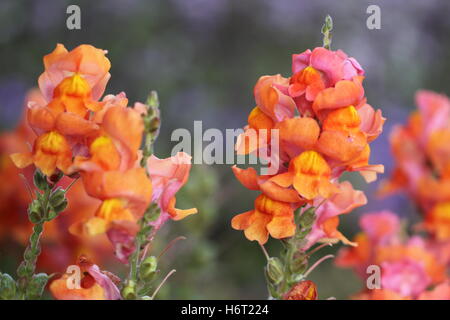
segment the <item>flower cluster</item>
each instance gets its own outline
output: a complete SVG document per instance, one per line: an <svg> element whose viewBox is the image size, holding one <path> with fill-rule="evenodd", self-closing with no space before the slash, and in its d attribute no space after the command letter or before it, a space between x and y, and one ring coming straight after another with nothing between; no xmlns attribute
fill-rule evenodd
<svg viewBox="0 0 450 320"><path fill-rule="evenodd" d="M419 226L431 233L438 241L450 241L450 111L450 101L447 96L428 91L419 91L416 95L416 102L418 106L418 111L412 113L406 125L398 125L393 131L390 136L392 152L396 163L396 167L393 172L391 178L382 185L381 193L386 194L398 191L405 191L419 207L424 217L424 222Z"/></svg>
<svg viewBox="0 0 450 320"><path fill-rule="evenodd" d="M187 181L191 165L191 157L184 153L163 160L152 155L151 148L159 127L159 111L156 105L136 103L130 108L125 93L103 96L110 75L109 70L111 66L105 51L89 45L81 45L70 51L59 43L54 51L44 57L45 70L39 78L40 98L31 100L27 106L27 123L36 136L32 143L32 149L11 154L11 159L18 168L25 168L33 164L45 176L52 189L64 174L64 179L81 177L83 188L90 197L100 200L94 214L83 215L83 219L74 222L69 228L71 233L85 239L106 233L115 248L116 257L126 263L135 249L135 239L141 227L152 228L153 235L169 219L178 220L197 212L196 209L182 210L175 208L175 194ZM144 219L144 226L140 222L150 206L154 216ZM52 291L56 298L61 296L58 285L54 285ZM91 267L87 267L86 272L94 277Z"/></svg>
<svg viewBox="0 0 450 320"><path fill-rule="evenodd" d="M26 120L23 116L16 129L0 135L0 157L2 165L0 169L0 180L9 182L1 186L0 242L12 239L25 246L33 225L25 214L17 214L26 212L30 199L30 195L25 185L33 185L33 170L32 166L22 170L18 169L11 160L9 154L20 151L24 153L28 151L27 145L35 139L35 134L28 125ZM107 239L99 237L95 240L74 236L67 231L71 225L90 216L95 210L98 205L98 200L87 196L82 183L75 183L66 195L68 205L58 219L47 222L45 233L41 236L42 252L37 262L38 268L50 272L56 272L64 268L78 257L80 252L84 252L97 262L105 260L109 247ZM45 104L45 100L39 90L32 88L25 100L25 106L30 102ZM69 177L64 177L56 184L56 188L66 189L73 180Z"/></svg>
<svg viewBox="0 0 450 320"><path fill-rule="evenodd" d="M381 266L379 289L366 290L354 297L360 299L450 299L450 279L446 271L450 261L450 195L449 190L450 151L449 147L450 135L450 101L446 96L428 91L419 91L416 95L416 100L419 110L411 115L406 125L399 125L394 128L390 136L392 152L397 165L390 178L381 185L380 193L384 195L400 191L406 192L418 207L424 219L415 227L415 231L426 231L426 234L418 234L408 237L402 228L398 216L388 211L363 215L360 221L362 231L354 239L359 247L342 249L336 263L343 267L351 267L363 278L367 277L366 268L371 265Z"/></svg>
<svg viewBox="0 0 450 320"><path fill-rule="evenodd" d="M306 249L321 239L337 239L350 243L338 230L339 218L338 216L366 203L366 199L363 193L354 189L349 182L339 182L339 177L346 171L358 171L368 182L375 181L377 173L383 172L383 165L369 165L370 144L381 133L384 120L380 110L375 111L366 101L363 85L364 72L358 62L340 50L333 51L320 47L292 56L292 75L288 78L278 75L261 77L257 82L254 89L256 107L251 111L244 133L240 135L236 146L237 154L253 154L279 164L277 173L269 175L258 175L254 168L243 169L233 166L233 171L238 180L248 189L262 191L255 201L255 209L233 217L232 224L233 229L244 230L246 238L264 244L268 239L269 235L278 239L292 237L297 229L294 219L294 211L301 207L318 207L313 227L307 238ZM274 143L274 132L279 137L278 149Z"/></svg>
<svg viewBox="0 0 450 320"><path fill-rule="evenodd" d="M369 287L352 298L359 299L381 300L414 299L450 299L450 279L446 273L446 267L450 261L448 244L446 247L419 236L407 237L396 214L388 211L364 214L360 220L360 226L363 231L356 235L354 240L359 246L343 248L336 260L337 265L343 267L350 267L364 279L368 277L367 271L369 266L380 266L380 272L373 275L381 277L372 283L375 287Z"/></svg>

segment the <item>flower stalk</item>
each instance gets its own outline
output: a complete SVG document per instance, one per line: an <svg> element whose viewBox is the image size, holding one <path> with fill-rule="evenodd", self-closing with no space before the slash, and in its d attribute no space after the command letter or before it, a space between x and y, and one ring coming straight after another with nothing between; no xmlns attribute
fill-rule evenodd
<svg viewBox="0 0 450 320"><path fill-rule="evenodd" d="M49 278L49 275L43 273L35 274L37 260L41 252L40 240L44 230L44 224L56 218L60 212L64 211L67 206L67 202L65 194L68 191L58 187L54 189L55 184L61 179L62 175L60 174L47 177L40 171L36 170L33 178L35 187L43 192L35 192L35 198L30 204L28 210L29 220L34 224L33 230L23 256L23 260L17 270L18 279L17 284L17 298L24 299L36 299L41 297L44 288Z"/></svg>
<svg viewBox="0 0 450 320"><path fill-rule="evenodd" d="M139 229L135 237L134 250L129 259L129 274L122 292L123 297L129 300L140 299L148 293L149 289L149 282L153 280L153 276L156 272L156 266L150 277L142 277L140 273L142 264L145 262L145 257L141 257L141 252L146 255L146 248L151 240L151 235L153 228L149 223L159 218L160 210L156 203L151 203L144 214L142 218L138 221ZM156 91L151 91L147 100L147 111L143 116L145 130L144 137L144 145L142 151L141 167L147 169L147 160L153 153L153 145L159 133L160 123L159 101L158 96Z"/></svg>

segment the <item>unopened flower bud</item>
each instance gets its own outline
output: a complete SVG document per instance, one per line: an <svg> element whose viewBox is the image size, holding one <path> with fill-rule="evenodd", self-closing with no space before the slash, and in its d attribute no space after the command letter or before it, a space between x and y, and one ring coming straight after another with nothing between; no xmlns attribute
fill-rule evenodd
<svg viewBox="0 0 450 320"><path fill-rule="evenodd" d="M34 174L33 179L34 184L36 187L37 188L43 191L47 190L48 186L47 179L45 175L40 170L36 169Z"/></svg>
<svg viewBox="0 0 450 320"><path fill-rule="evenodd" d="M306 229L311 228L316 218L315 211L315 207L310 207L302 213L300 217L299 222L302 227Z"/></svg>
<svg viewBox="0 0 450 320"><path fill-rule="evenodd" d="M303 274L306 269L308 265L307 255L305 253L301 252L296 252L298 253L295 253L291 263L289 267L290 267L290 271L295 274Z"/></svg>
<svg viewBox="0 0 450 320"><path fill-rule="evenodd" d="M304 280L299 282L292 287L289 292L288 292L283 296L283 300L317 300L317 288L314 282L313 282L309 280Z"/></svg>
<svg viewBox="0 0 450 320"><path fill-rule="evenodd" d="M283 265L279 258L274 257L270 257L268 261L266 268L267 275L270 282L276 285L280 283L283 279L284 275L283 269Z"/></svg>
<svg viewBox="0 0 450 320"><path fill-rule="evenodd" d="M36 299L42 296L43 291L48 281L48 275L44 273L34 274L27 288L27 290L26 295L28 299Z"/></svg>
<svg viewBox="0 0 450 320"><path fill-rule="evenodd" d="M65 190L59 187L55 190L54 190L50 196L50 203L53 207L57 207L58 206L65 201Z"/></svg>
<svg viewBox="0 0 450 320"><path fill-rule="evenodd" d="M157 268L157 258L153 256L150 256L145 259L141 264L140 269L140 274L141 278L147 281L148 281L152 280L156 272Z"/></svg>
<svg viewBox="0 0 450 320"><path fill-rule="evenodd" d="M29 206L28 208L28 212L29 220L34 224L39 223L42 217L42 211L40 202L37 200L33 200Z"/></svg>
<svg viewBox="0 0 450 320"><path fill-rule="evenodd" d="M16 292L16 284L13 278L8 274L4 273L0 273L0 299L8 300L10 299L14 299Z"/></svg>
<svg viewBox="0 0 450 320"><path fill-rule="evenodd" d="M127 300L132 300L136 299L136 285L134 281L129 281L122 290L122 297Z"/></svg>

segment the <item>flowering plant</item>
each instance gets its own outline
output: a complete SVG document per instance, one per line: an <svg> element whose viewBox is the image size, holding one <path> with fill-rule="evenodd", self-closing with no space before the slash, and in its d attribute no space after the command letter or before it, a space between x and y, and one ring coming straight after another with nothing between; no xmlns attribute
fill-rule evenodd
<svg viewBox="0 0 450 320"><path fill-rule="evenodd" d="M23 260L17 271L17 281L7 274L1 274L1 298L40 298L49 279L51 292L56 299L137 299L154 298L160 286L154 290L154 283L158 260L155 256L148 255L150 246L157 232L168 219L180 220L188 215L196 213L196 209L183 210L175 208L177 191L187 182L191 165L190 155L181 153L166 159L159 159L153 153L153 145L159 131L160 121L158 97L155 92L151 93L146 104L136 103L130 108L125 93L103 96L110 75L109 70L111 66L105 51L89 45L81 45L70 51L59 43L53 51L44 57L45 70L39 77L39 92L35 91L28 99L25 120L16 133L6 139L5 146L9 150L15 148L7 145L8 139L24 142L30 140L32 148L28 149L19 145L20 150L11 154L12 161L18 168L25 169L30 196L32 200L28 207L28 216L33 228ZM36 262L41 253L41 237L46 227L74 211L73 216L65 220L65 228L79 239L80 246L75 248L79 257L75 266L80 270L80 278L75 287L70 286L71 274L67 272L57 279L43 273L35 274ZM130 268L127 277L123 280L109 272L101 270L91 259L97 258L84 255L94 248L85 244L93 239L97 240L101 235L105 235L113 247L115 256ZM79 209L75 203L69 203L72 186L79 193L85 193L84 197L89 204ZM108 251L103 242L101 250ZM29 185L32 176L34 188ZM90 199L97 199L95 206ZM34 175L28 169L34 167Z"/></svg>
<svg viewBox="0 0 450 320"><path fill-rule="evenodd" d="M450 157L448 142L450 138L450 101L446 96L429 91L421 91L416 93L416 100L419 110L412 113L406 125L397 125L390 135L391 146L396 165L390 178L383 183L379 192L383 195L398 192L405 192L414 202L420 211L423 220L415 226L413 235L409 237L401 224L397 215L388 211L363 215L359 222L363 231L355 237L355 242L359 244L357 248L349 249L342 249L336 262L340 266L353 268L360 276L365 277L367 266L374 265L381 267L380 284L372 290L365 290L354 297L361 299L387 300L396 299L450 299L449 277L446 270L449 264L450 234L448 173ZM424 230L425 234L417 233Z"/></svg>
<svg viewBox="0 0 450 320"><path fill-rule="evenodd" d="M237 154L253 154L277 163L277 172L267 175L258 175L255 168L242 169L234 166L233 171L237 179L247 188L261 192L254 202L254 209L236 216L232 220L232 228L244 231L246 239L258 241L267 256L266 271L270 295L274 298L291 297L315 298L311 283L303 281L316 265L331 256L325 256L307 270L308 261L312 252L319 248L308 251L317 242L333 243L340 240L346 244L353 245L338 229L340 215L351 212L354 208L364 205L367 201L363 192L354 189L349 181L338 181L344 172L357 171L369 182L376 180L377 173L383 173L383 165L369 165L370 143L381 133L384 120L380 110L375 111L366 101L363 85L364 71L358 62L340 50L332 51L330 47L331 19L328 15L323 28L324 46L292 55L292 74L288 79L278 75L261 77L255 85L254 93L257 106L250 113L245 131L239 138L236 147ZM283 241L285 249L281 258L270 257L263 247L269 236ZM279 136L279 146L274 144L274 135ZM300 295L291 292L303 292L307 292Z"/></svg>

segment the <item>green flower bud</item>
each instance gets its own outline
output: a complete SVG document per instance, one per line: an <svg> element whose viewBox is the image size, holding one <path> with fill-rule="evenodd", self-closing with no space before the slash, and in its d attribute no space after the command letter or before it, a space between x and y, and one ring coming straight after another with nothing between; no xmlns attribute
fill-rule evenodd
<svg viewBox="0 0 450 320"><path fill-rule="evenodd" d="M36 169L33 177L34 185L40 190L44 191L48 189L47 177L43 174L40 170Z"/></svg>
<svg viewBox="0 0 450 320"><path fill-rule="evenodd" d="M147 281L151 281L155 275L156 273L157 267L158 261L157 263L157 258L153 256L149 256L141 263L140 270L140 276L143 280Z"/></svg>
<svg viewBox="0 0 450 320"><path fill-rule="evenodd" d="M65 195L65 190L64 190L60 187L57 188L57 189L53 191L51 195L49 200L51 205L54 207L58 206L66 200Z"/></svg>
<svg viewBox="0 0 450 320"><path fill-rule="evenodd" d="M315 211L315 207L310 207L301 214L299 221L300 225L304 228L311 228L316 218Z"/></svg>
<svg viewBox="0 0 450 320"><path fill-rule="evenodd" d="M68 203L67 199L66 199L57 206L53 207L56 213L58 214L62 212L67 208L68 204Z"/></svg>
<svg viewBox="0 0 450 320"><path fill-rule="evenodd" d="M49 277L47 274L43 273L39 273L34 275L29 283L27 288L26 297L29 299L37 299L41 297L44 289L48 281Z"/></svg>
<svg viewBox="0 0 450 320"><path fill-rule="evenodd" d="M24 262L21 262L17 270L17 275L22 278L27 276L30 272L31 271L31 267L29 265L26 261L22 261Z"/></svg>
<svg viewBox="0 0 450 320"><path fill-rule="evenodd" d="M145 213L144 215L144 219L147 223L150 222L156 221L159 218L160 214L160 209L156 203L152 203L148 208Z"/></svg>
<svg viewBox="0 0 450 320"><path fill-rule="evenodd" d="M134 300L137 298L136 291L136 285L133 280L132 282L131 279L125 286L122 290L122 297L127 300Z"/></svg>
<svg viewBox="0 0 450 320"><path fill-rule="evenodd" d="M293 258L289 267L291 272L295 274L302 274L305 272L308 265L307 255L301 252L296 252L298 253L295 253Z"/></svg>
<svg viewBox="0 0 450 320"><path fill-rule="evenodd" d="M9 300L9 299L13 299L15 298L16 290L17 290L16 283L12 277L8 274L3 273L0 273L0 299Z"/></svg>
<svg viewBox="0 0 450 320"><path fill-rule="evenodd" d="M46 220L46 221L50 221L54 219L55 217L56 219L57 213L54 208L51 207L48 211L47 213Z"/></svg>
<svg viewBox="0 0 450 320"><path fill-rule="evenodd" d="M41 221L42 217L42 210L40 202L37 200L33 200L29 206L28 209L28 216L30 221L34 224L35 224Z"/></svg>
<svg viewBox="0 0 450 320"><path fill-rule="evenodd" d="M269 280L271 283L276 285L280 283L283 279L284 278L283 265L280 259L275 257L271 257L268 261L266 268L267 275Z"/></svg>
<svg viewBox="0 0 450 320"><path fill-rule="evenodd" d="M158 95L156 91L151 91L147 99L147 105L152 108L159 108L159 100Z"/></svg>

